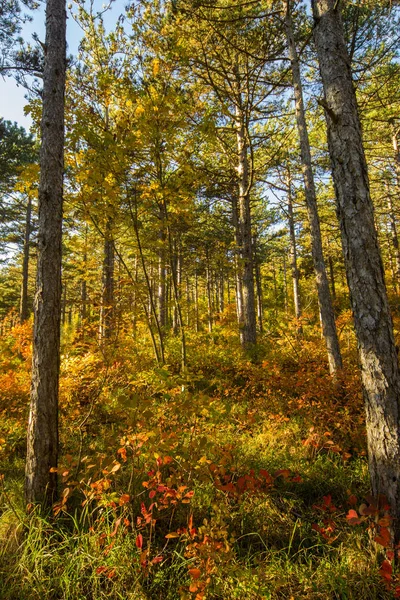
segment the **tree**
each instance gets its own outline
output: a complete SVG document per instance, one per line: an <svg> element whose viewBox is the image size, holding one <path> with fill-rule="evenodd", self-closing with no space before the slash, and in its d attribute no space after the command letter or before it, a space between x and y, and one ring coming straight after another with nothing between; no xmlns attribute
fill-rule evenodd
<svg viewBox="0 0 400 600"><path fill-rule="evenodd" d="M30 239L32 231L32 199L36 185L32 181L32 174L35 180L35 173L37 154L34 141L31 135L27 134L23 128L14 123L0 119L0 212L1 216L0 235L0 247L4 252L7 262L7 255L14 258L21 247L23 255L21 295L20 302L20 318L21 323L29 317L28 299L28 275L30 244Z"/></svg>
<svg viewBox="0 0 400 600"><path fill-rule="evenodd" d="M335 319L323 255L321 234L316 192L312 167L311 154L304 103L299 59L293 32L290 0L286 0L285 22L287 41L292 72L297 126L300 143L300 153L304 182L304 187L310 227L313 263L315 272L322 331L327 349L329 369L332 376L342 367L342 362L336 328Z"/></svg>
<svg viewBox="0 0 400 600"><path fill-rule="evenodd" d="M374 213L369 188L369 183L356 97L353 83L349 57L345 43L339 3L334 0L313 0L314 38L317 49L324 92L323 102L327 125L328 141L345 262L358 345L365 401L370 475L373 495L384 494L390 503L394 519L395 539L400 539L400 428L399 417L400 377L391 317L387 298L383 269L374 222Z"/></svg>
<svg viewBox="0 0 400 600"><path fill-rule="evenodd" d="M62 214L63 196L64 104L66 60L66 12L64 0L47 0L46 11L46 50L43 89L43 109L41 125L41 143L40 166L38 252L37 282L34 312L34 327L31 401L28 427L25 481L25 493L27 502L48 505L55 496L57 484L58 430L58 391L60 348L61 267Z"/></svg>

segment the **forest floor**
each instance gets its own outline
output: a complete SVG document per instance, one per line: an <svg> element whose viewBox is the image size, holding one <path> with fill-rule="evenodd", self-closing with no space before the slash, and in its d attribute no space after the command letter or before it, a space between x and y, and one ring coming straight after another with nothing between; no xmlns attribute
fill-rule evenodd
<svg viewBox="0 0 400 600"><path fill-rule="evenodd" d="M74 600L273 599L355 599L370 600L400 597L400 581L393 566L388 536L389 517L383 501L378 507L370 497L363 411L353 334L347 332L345 355L346 369L335 383L329 377L321 341L309 331L301 344L293 334L265 335L251 360L242 354L233 331L217 327L212 334L188 334L189 364L186 376L178 374L179 342L173 339L168 345L169 365L156 369L146 349L129 337L107 352L64 331L61 384L59 499L49 516L40 515L36 509L26 514L23 498L23 477L29 386L30 326L16 326L0 340L0 474L0 599L5 600Z"/></svg>

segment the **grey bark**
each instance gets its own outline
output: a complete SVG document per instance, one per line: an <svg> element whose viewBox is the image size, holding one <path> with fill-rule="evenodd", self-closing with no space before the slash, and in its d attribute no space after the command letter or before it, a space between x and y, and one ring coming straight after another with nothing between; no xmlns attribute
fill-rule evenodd
<svg viewBox="0 0 400 600"><path fill-rule="evenodd" d="M284 303L285 313L288 314L288 292L287 275L286 254L284 254L283 257L283 270L284 290Z"/></svg>
<svg viewBox="0 0 400 600"><path fill-rule="evenodd" d="M39 200L38 255L36 291L34 310L34 326L31 400L27 439L27 453L25 477L25 495L27 503L41 503L48 506L54 499L57 487L57 474L49 471L57 468L58 444L58 393L60 349L61 267L62 216L63 200L64 101L66 57L66 19L65 0L47 0L46 15L45 59L43 81L43 107L41 127L41 138Z"/></svg>
<svg viewBox="0 0 400 600"><path fill-rule="evenodd" d="M297 50L294 38L291 17L291 0L286 0L286 12L285 19L286 33L292 72L295 102L296 120L300 143L300 151L305 193L311 237L312 254L317 290L322 333L327 350L329 369L332 376L343 367L336 327L335 318L323 254L320 226L315 185L313 173L310 146L304 104L300 68Z"/></svg>
<svg viewBox="0 0 400 600"><path fill-rule="evenodd" d="M28 295L28 286L29 266L30 244L31 224L32 202L31 198L28 196L28 200L26 212L25 230L24 239L23 255L22 276L21 294L20 303L20 322L22 323L29 318Z"/></svg>
<svg viewBox="0 0 400 600"><path fill-rule="evenodd" d="M158 312L158 316L161 329L164 331L167 324L166 301L166 250L165 217L163 207L160 210L160 223L159 240L160 246L158 254L158 291L157 296Z"/></svg>
<svg viewBox="0 0 400 600"><path fill-rule="evenodd" d="M207 250L206 255L206 284L207 306L208 330L210 334L212 332L213 324L212 302L211 281L211 277L208 252Z"/></svg>
<svg viewBox="0 0 400 600"><path fill-rule="evenodd" d="M324 104L328 133L328 139L345 262L360 359L365 402L370 477L373 495L384 494L389 501L394 519L395 541L399 539L400 521L400 440L399 414L400 382L398 360L394 339L392 321L388 304L383 268L374 223L374 212L370 195L368 175L362 140L362 135L349 59L344 38L340 10L340 2L336 0L313 0L314 32L324 90Z"/></svg>
<svg viewBox="0 0 400 600"><path fill-rule="evenodd" d="M114 284L114 266L115 262L114 243L112 228L112 221L109 217L106 223L106 227L104 241L103 270L103 284L102 295L101 318L101 341L109 341L113 335L115 323L114 319L115 315Z"/></svg>
<svg viewBox="0 0 400 600"><path fill-rule="evenodd" d="M337 299L336 298L336 288L334 270L332 257L330 255L328 258L331 288L331 295L333 300Z"/></svg>
<svg viewBox="0 0 400 600"><path fill-rule="evenodd" d="M243 302L242 279L240 269L240 258L241 238L241 234L239 225L238 208L237 198L234 196L232 199L232 222L234 230L235 242L234 262L235 272L236 305L237 320L239 328L244 319L243 314Z"/></svg>
<svg viewBox="0 0 400 600"><path fill-rule="evenodd" d="M195 283L194 292L195 314L195 330L197 334L200 331L199 316L199 304L198 283L198 272L196 267L195 274Z"/></svg>
<svg viewBox="0 0 400 600"><path fill-rule="evenodd" d="M392 199L391 195L389 190L387 190L388 197L387 198L388 213L390 228L391 236L391 240L394 251L396 267L395 271L395 275L396 289L400 283L400 250L398 237L396 220L394 210Z"/></svg>
<svg viewBox="0 0 400 600"><path fill-rule="evenodd" d="M296 320L300 320L302 312L299 283L299 273L297 263L297 250L294 219L292 195L291 190L291 180L289 174L288 179L288 189L287 206L288 220L290 244L290 256L292 277L293 289L293 299ZM298 332L301 333L301 327L299 324L298 328Z"/></svg>
<svg viewBox="0 0 400 600"><path fill-rule="evenodd" d="M256 343L256 328L255 295L253 269L252 236L252 224L251 219L248 150L245 127L245 117L241 105L241 99L239 94L235 111L236 119L235 123L238 161L237 165L238 185L239 196L238 201L238 217L240 232L240 251L239 270L241 279L242 295L242 321L239 326L240 332L240 340L243 347L247 348Z"/></svg>

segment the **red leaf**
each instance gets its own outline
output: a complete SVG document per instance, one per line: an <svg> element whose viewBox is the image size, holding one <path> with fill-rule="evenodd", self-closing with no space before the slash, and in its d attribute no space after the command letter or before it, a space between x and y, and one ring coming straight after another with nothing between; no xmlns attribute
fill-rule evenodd
<svg viewBox="0 0 400 600"><path fill-rule="evenodd" d="M384 527L381 527L379 533L374 539L375 542L383 546L384 547L390 546L391 537L388 528Z"/></svg>
<svg viewBox="0 0 400 600"><path fill-rule="evenodd" d="M362 521L363 520L359 518L358 514L354 509L350 509L347 515L346 514L346 518L350 525L357 525L361 523Z"/></svg>
<svg viewBox="0 0 400 600"><path fill-rule="evenodd" d="M143 545L143 538L142 534L139 534L136 539L135 543L137 548L140 549L142 549Z"/></svg>
<svg viewBox="0 0 400 600"><path fill-rule="evenodd" d="M291 475L291 471L288 469L280 469L274 473L274 477L276 478L280 476L281 476L286 479Z"/></svg>
<svg viewBox="0 0 400 600"><path fill-rule="evenodd" d="M385 560L383 562L379 571L380 576L388 583L392 581L392 566L389 561Z"/></svg>

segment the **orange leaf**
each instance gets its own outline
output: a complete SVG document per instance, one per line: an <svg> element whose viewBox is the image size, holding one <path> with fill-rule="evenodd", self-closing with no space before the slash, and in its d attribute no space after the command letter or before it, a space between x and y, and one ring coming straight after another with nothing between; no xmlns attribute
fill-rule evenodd
<svg viewBox="0 0 400 600"><path fill-rule="evenodd" d="M113 531L110 535L110 537L115 537L115 536L117 533L119 526L121 522L122 518L118 518L115 523L115 527Z"/></svg>
<svg viewBox="0 0 400 600"><path fill-rule="evenodd" d="M188 571L190 575L193 579L199 579L201 575L201 573L200 569L196 568L191 568L193 569L189 569L189 571Z"/></svg>

